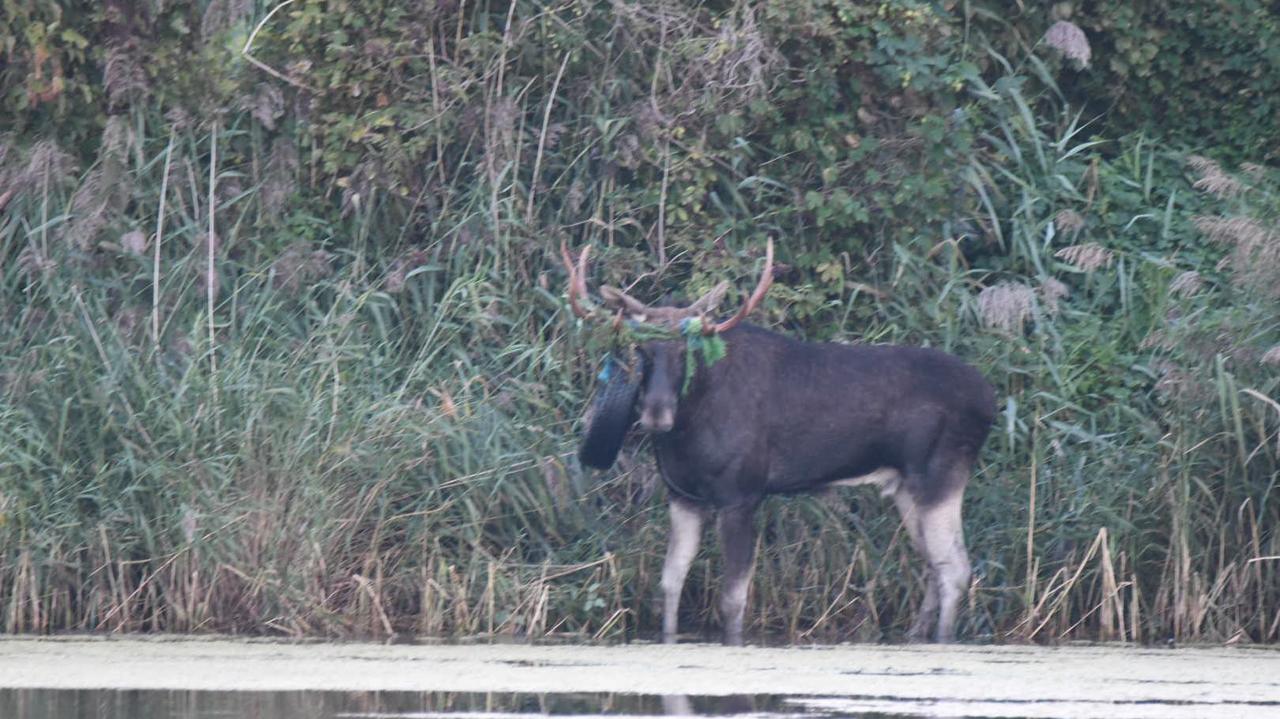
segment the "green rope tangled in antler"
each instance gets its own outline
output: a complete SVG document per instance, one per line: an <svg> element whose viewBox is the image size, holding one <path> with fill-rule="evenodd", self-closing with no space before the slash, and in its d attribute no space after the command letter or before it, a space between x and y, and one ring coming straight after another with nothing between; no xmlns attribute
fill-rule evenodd
<svg viewBox="0 0 1280 719"><path fill-rule="evenodd" d="M598 324L591 332L589 344L595 346L604 356L600 380L606 381L618 370L625 371L631 378L636 376L636 347L649 341L674 341L683 339L686 348L685 357L685 374L681 392L682 397L687 394L699 365L708 369L727 355L727 344L719 335L703 335L703 319L695 317L681 320L678 330L650 323L628 321Z"/></svg>
<svg viewBox="0 0 1280 719"><path fill-rule="evenodd" d="M704 335L702 329L702 319L697 317L683 319L680 324L680 332L684 335L686 344L685 361L685 375L681 395L687 395L699 363L708 368L727 355L727 347L725 342L718 334Z"/></svg>

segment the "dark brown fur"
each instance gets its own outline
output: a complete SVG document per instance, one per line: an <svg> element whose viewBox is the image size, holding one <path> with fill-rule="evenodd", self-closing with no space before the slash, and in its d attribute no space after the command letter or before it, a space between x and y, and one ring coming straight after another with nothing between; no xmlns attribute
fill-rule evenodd
<svg viewBox="0 0 1280 719"><path fill-rule="evenodd" d="M937 350L911 347L805 343L745 323L722 334L728 355L710 367L699 368L684 397L684 343L654 342L644 345L645 381L638 400L641 429L654 433L652 439L661 474L673 497L673 537L663 581L667 607L664 617L664 638L674 640L674 609L687 567L690 537L700 531L702 515L717 513L725 557L726 600L722 603L727 643L741 642L742 601L727 594L744 594L753 561L755 508L766 495L807 491L874 473L886 495L895 497L917 547L929 563L927 595L912 635L926 634L934 621L929 615L942 603L937 638L949 641L960 582L968 585L969 569L959 525L959 499L997 411L993 388L977 370L953 356Z"/></svg>

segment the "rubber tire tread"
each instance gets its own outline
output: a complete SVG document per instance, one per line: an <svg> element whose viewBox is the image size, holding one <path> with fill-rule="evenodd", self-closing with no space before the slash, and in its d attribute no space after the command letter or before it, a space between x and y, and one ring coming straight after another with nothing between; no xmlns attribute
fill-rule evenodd
<svg viewBox="0 0 1280 719"><path fill-rule="evenodd" d="M635 419L635 405L640 383L628 380L624 373L619 374L601 385L592 400L594 407L591 420L584 433L578 454L579 461L585 466L597 469L606 469L613 465L625 439L626 434Z"/></svg>

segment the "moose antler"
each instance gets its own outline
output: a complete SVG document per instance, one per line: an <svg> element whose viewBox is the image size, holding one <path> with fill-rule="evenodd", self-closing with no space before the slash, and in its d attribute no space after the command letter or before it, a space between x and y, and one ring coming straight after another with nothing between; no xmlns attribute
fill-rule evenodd
<svg viewBox="0 0 1280 719"><path fill-rule="evenodd" d="M703 328L703 335L720 334L733 328L749 315L760 303L771 286L773 279L773 241L771 237L767 240L765 266L756 287L744 305L727 321L715 324L711 324L704 321Z"/></svg>
<svg viewBox="0 0 1280 719"><path fill-rule="evenodd" d="M729 287L729 282L722 282L687 307L655 307L644 304L621 290L607 285L600 288L600 294L606 305L623 310L628 316L636 320L665 325L675 329L686 318L702 316L712 311L721 302Z"/></svg>
<svg viewBox="0 0 1280 719"><path fill-rule="evenodd" d="M636 321L664 325L673 329L678 328L683 320L695 317L703 318L703 335L720 334L734 327L753 311L763 298L772 282L773 246L771 238L766 246L766 263L758 285L742 308L731 319L719 324L709 322L706 318L721 302L729 287L729 282L721 282L687 307L654 307L635 299L622 290L606 285L600 287L600 295L605 305ZM574 315L584 319L592 318L596 313L582 306L582 298L587 297L586 270L591 245L584 246L575 264L566 243L561 241L561 258L569 276L568 289L568 300Z"/></svg>
<svg viewBox="0 0 1280 719"><path fill-rule="evenodd" d="M566 243L562 239L561 248L561 257L569 276L568 299L571 309L576 316L585 319L592 317L592 313L582 307L578 298L587 295L585 276L586 265L591 246L589 244L584 247L579 256L576 269Z"/></svg>

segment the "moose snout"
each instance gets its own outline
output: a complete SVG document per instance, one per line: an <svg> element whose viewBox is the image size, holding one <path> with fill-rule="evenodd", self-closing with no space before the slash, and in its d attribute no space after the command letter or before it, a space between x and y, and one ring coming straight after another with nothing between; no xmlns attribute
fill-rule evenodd
<svg viewBox="0 0 1280 719"><path fill-rule="evenodd" d="M664 433L670 431L674 425L675 414L674 407L666 406L647 406L642 409L639 424L641 431L652 433Z"/></svg>

